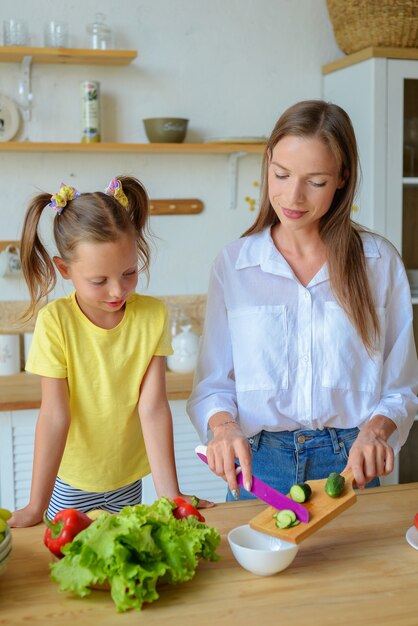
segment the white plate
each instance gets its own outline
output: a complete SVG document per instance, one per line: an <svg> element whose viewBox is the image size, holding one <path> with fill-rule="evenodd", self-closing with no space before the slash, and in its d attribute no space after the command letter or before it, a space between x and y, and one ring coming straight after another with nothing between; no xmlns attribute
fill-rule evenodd
<svg viewBox="0 0 418 626"><path fill-rule="evenodd" d="M417 550L418 550L418 529L415 528L415 526L411 526L406 533L406 539L410 546L411 546Z"/></svg>
<svg viewBox="0 0 418 626"><path fill-rule="evenodd" d="M267 137L260 136L262 137L233 137L211 138L207 139L205 143L246 143L265 144L267 141Z"/></svg>
<svg viewBox="0 0 418 626"><path fill-rule="evenodd" d="M11 99L4 95L0 94L0 141L6 142L11 140L16 134L19 128L20 120L19 111L15 103Z"/></svg>

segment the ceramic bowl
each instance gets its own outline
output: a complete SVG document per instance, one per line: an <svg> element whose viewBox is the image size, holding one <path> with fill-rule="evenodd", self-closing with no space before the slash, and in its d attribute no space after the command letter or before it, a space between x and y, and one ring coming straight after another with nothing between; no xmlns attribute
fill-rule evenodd
<svg viewBox="0 0 418 626"><path fill-rule="evenodd" d="M1 543L0 541L0 576L4 572L7 566L7 563L10 557L12 549L12 538L11 533L8 527L5 532L5 537Z"/></svg>
<svg viewBox="0 0 418 626"><path fill-rule="evenodd" d="M144 128L149 141L152 143L180 143L184 141L186 134L189 119L165 117L163 118L149 118L143 119Z"/></svg>
<svg viewBox="0 0 418 626"><path fill-rule="evenodd" d="M272 575L285 569L292 563L299 549L297 544L285 541L254 530L248 525L242 525L231 530L228 535L228 541L233 554L240 565L249 571L257 575L266 576Z"/></svg>

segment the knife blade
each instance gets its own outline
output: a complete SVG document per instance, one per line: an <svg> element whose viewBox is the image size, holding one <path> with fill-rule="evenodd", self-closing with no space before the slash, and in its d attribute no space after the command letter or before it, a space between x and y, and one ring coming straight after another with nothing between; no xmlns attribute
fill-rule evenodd
<svg viewBox="0 0 418 626"><path fill-rule="evenodd" d="M293 511L301 522L307 523L309 520L309 511L302 505L269 486L265 483L253 475L252 482L251 493L268 504L277 509L289 509ZM207 447L203 445L200 445L195 448L196 455L207 464ZM237 477L238 484L244 488L243 481L242 472L240 471ZM235 468L239 468L237 463Z"/></svg>

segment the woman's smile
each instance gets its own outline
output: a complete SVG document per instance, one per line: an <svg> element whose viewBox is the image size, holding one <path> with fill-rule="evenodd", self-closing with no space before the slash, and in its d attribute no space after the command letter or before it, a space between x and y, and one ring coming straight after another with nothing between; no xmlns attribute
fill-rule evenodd
<svg viewBox="0 0 418 626"><path fill-rule="evenodd" d="M301 218L307 213L306 211L296 210L289 209L282 207L282 211L285 216L290 219L296 219L296 220Z"/></svg>

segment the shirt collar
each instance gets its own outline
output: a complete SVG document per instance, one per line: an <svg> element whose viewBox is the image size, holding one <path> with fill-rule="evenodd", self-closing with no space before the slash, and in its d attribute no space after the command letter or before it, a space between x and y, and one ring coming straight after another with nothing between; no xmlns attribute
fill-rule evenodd
<svg viewBox="0 0 418 626"><path fill-rule="evenodd" d="M287 275L291 273L290 267L275 246L272 240L271 235L270 228L267 228L257 233L246 237L239 253L235 266L236 270L258 266L265 271Z"/></svg>
<svg viewBox="0 0 418 626"><path fill-rule="evenodd" d="M294 273L284 258L274 245L271 235L270 226L262 231L250 236L246 237L239 253L235 266L236 270L259 266L262 271L295 279ZM374 258L379 258L381 255L375 238L371 233L363 232L361 235L365 257ZM329 279L328 265L325 264L311 282L310 286L316 283Z"/></svg>

